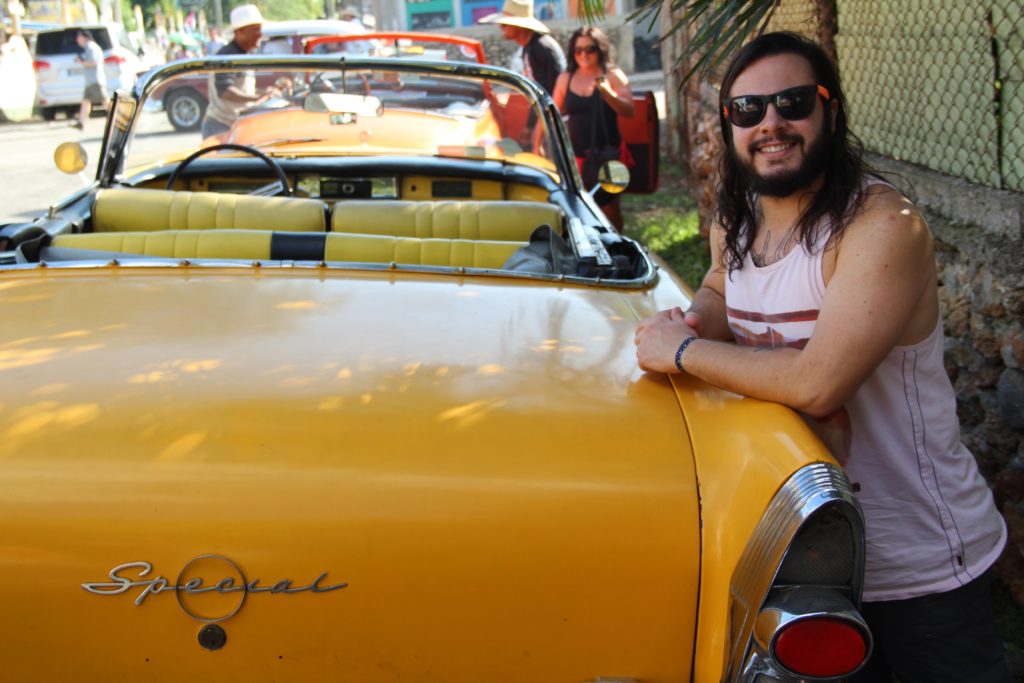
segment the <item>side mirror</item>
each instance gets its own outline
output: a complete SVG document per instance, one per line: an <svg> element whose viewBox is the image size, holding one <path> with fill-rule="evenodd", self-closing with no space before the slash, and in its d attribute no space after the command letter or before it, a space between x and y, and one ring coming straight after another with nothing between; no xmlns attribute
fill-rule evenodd
<svg viewBox="0 0 1024 683"><path fill-rule="evenodd" d="M58 169L63 172L70 175L78 174L86 168L89 159L83 146L76 142L66 142L59 145L54 152L54 162Z"/></svg>
<svg viewBox="0 0 1024 683"><path fill-rule="evenodd" d="M611 160L606 162L602 165L598 174L598 187L606 192L610 194L619 194L626 190L630 181L630 173L628 167L620 161Z"/></svg>

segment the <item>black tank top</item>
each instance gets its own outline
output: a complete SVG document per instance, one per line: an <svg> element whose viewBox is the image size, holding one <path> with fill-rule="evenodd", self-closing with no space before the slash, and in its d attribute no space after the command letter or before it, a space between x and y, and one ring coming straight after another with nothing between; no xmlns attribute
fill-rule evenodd
<svg viewBox="0 0 1024 683"><path fill-rule="evenodd" d="M621 141L617 123L617 114L601 97L596 88L590 97L585 97L575 94L571 89L571 82L574 74L570 74L564 105L568 120L568 131L575 156L583 156L585 150L592 147L596 148L620 145Z"/></svg>

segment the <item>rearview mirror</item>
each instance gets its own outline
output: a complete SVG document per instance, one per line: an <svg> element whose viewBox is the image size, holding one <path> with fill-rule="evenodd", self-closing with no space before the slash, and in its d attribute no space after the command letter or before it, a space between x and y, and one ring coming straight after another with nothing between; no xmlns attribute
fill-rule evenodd
<svg viewBox="0 0 1024 683"><path fill-rule="evenodd" d="M378 117L382 114L383 106L379 97L339 93L311 93L303 99L303 108L305 112L318 113L347 114L363 117Z"/></svg>

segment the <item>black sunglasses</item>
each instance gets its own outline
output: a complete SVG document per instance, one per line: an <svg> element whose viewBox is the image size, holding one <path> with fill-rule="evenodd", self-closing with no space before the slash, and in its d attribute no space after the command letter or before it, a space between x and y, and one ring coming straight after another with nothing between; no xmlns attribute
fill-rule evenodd
<svg viewBox="0 0 1024 683"><path fill-rule="evenodd" d="M583 53L590 54L598 53L599 49L596 45L589 45L587 46L579 46L575 47L575 53L579 54Z"/></svg>
<svg viewBox="0 0 1024 683"><path fill-rule="evenodd" d="M748 128L759 124L766 115L768 103L772 102L781 118L792 121L801 120L810 116L816 108L816 99L819 95L826 101L830 100L830 95L827 89L820 85L808 85L790 88L770 95L743 95L723 100L723 115L734 125L741 128Z"/></svg>

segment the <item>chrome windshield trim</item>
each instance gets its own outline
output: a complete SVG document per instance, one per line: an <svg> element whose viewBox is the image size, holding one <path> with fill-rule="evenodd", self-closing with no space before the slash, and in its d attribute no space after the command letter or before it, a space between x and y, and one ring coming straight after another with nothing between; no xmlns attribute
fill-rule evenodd
<svg viewBox="0 0 1024 683"><path fill-rule="evenodd" d="M804 523L816 512L829 504L840 503L855 533L855 538L863 538L864 521L862 512L843 470L837 465L829 463L815 463L801 468L788 479L768 505L752 535L735 569L730 586L730 647L727 672L724 680L735 681L740 680L758 612L766 600L791 543ZM855 549L853 583L850 587L852 603L859 604L862 587L864 563L863 542Z"/></svg>
<svg viewBox="0 0 1024 683"><path fill-rule="evenodd" d="M539 84L503 67L468 62L415 60L396 58L366 58L350 59L329 55L247 55L216 56L178 61L152 70L138 79L132 92L139 103L161 84L169 79L195 72L199 73L213 69L229 70L284 69L398 69L414 73L460 76L490 80L512 86L529 94L552 137L567 139L562 128L563 124L549 95ZM560 145L557 156L558 172L565 186L576 190L575 159L571 158L567 147ZM133 117L133 128L143 109L139 106Z"/></svg>
<svg viewBox="0 0 1024 683"><path fill-rule="evenodd" d="M645 277L633 280L624 280L596 277L590 278L572 275L556 275L508 271L496 269L381 263L296 261L245 261L225 259L180 259L144 256L140 257L83 260L79 261L45 261L37 263L0 264L0 275L5 271L28 271L40 269L54 270L151 269L223 269L228 268L236 270L324 270L332 272L384 272L496 278L547 282L620 289L642 289L651 286L658 278L658 269L651 265Z"/></svg>

